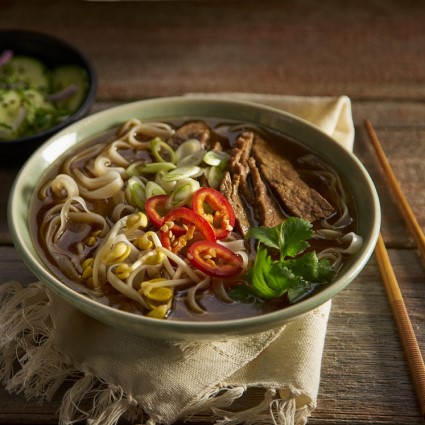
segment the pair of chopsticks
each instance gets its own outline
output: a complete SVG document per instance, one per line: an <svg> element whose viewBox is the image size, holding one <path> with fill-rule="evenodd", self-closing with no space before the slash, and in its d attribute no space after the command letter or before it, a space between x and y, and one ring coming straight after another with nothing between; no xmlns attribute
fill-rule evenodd
<svg viewBox="0 0 425 425"><path fill-rule="evenodd" d="M425 417L425 365L402 295L383 240L382 235L379 235L375 250L375 254L399 333L403 348L413 381L420 406L422 415ZM397 204L404 219L415 240L417 248L425 261L425 237L407 200L404 195L381 146L378 138L370 121L366 120L365 125L377 155L397 202Z"/></svg>

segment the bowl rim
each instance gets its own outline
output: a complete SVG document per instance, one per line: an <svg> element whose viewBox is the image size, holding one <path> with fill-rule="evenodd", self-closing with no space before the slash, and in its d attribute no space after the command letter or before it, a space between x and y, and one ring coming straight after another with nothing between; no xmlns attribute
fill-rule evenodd
<svg viewBox="0 0 425 425"><path fill-rule="evenodd" d="M0 37L6 34L11 36L22 35L37 38L36 44L40 40L44 40L49 42L53 42L65 48L69 51L78 56L87 72L89 81L88 84L88 89L84 100L76 111L64 120L54 126L37 133L16 139L0 141L1 145L7 146L26 143L30 144L40 139L45 139L45 141L51 136L64 128L85 116L88 112L95 100L98 84L97 72L92 61L81 49L64 39L46 32L31 30L10 28L8 29L0 29Z"/></svg>
<svg viewBox="0 0 425 425"><path fill-rule="evenodd" d="M204 337L221 335L240 334L251 328L253 333L268 328L277 327L317 308L331 299L348 285L361 271L371 256L379 234L381 221L381 212L377 191L369 174L358 158L313 124L299 117L276 108L245 100L193 96L174 96L135 101L103 110L87 117L67 127L42 144L27 160L20 170L12 186L9 197L7 214L9 229L14 244L23 260L37 277L55 291L71 302L78 298L81 303L76 307L92 316L93 309L102 314L116 316L128 321L129 330L137 329L145 323L149 323L151 336L161 337L161 330L173 339L184 339L188 336ZM194 102L198 104L247 108L278 116L296 126L300 126L326 140L337 150L354 164L366 183L372 203L370 207L371 227L370 237L363 246L355 261L330 285L305 300L280 310L257 316L231 320L197 322L178 320L159 320L118 310L82 296L61 282L48 269L39 256L35 257L21 236L22 230L13 212L21 198L19 189L23 184L24 172L44 150L58 142L68 133L77 132L81 129L112 117L118 112L134 110L167 104L182 105Z"/></svg>

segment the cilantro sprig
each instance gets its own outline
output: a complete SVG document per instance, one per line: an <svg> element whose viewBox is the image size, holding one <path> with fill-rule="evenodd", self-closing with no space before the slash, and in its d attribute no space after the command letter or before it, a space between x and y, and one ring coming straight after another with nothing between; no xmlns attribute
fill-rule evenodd
<svg viewBox="0 0 425 425"><path fill-rule="evenodd" d="M305 252L310 245L308 241L313 235L312 224L305 220L295 217L289 217L280 224L272 228L260 226L251 228L247 234L247 238L254 237L258 242L257 253L254 265L246 277L251 286L247 292L265 300L279 298L286 294L290 302L294 302L312 290L312 285L329 283L335 275L335 271L331 266L329 261L325 259L318 259L315 251Z"/></svg>

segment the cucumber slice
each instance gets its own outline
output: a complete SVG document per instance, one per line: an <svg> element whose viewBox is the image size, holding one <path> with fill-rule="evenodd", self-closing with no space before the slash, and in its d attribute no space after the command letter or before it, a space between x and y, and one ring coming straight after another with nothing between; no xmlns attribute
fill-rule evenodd
<svg viewBox="0 0 425 425"><path fill-rule="evenodd" d="M72 95L64 99L54 102L59 106L66 107L72 112L78 109L85 97L88 87L88 77L86 72L82 67L71 65L58 67L53 70L52 83L53 93L59 92L65 89L71 85L75 85L77 91Z"/></svg>
<svg viewBox="0 0 425 425"><path fill-rule="evenodd" d="M1 68L3 77L12 77L17 83L22 84L22 88L31 88L45 92L49 90L50 83L47 69L42 62L34 58L27 56L14 56L7 64Z"/></svg>
<svg viewBox="0 0 425 425"><path fill-rule="evenodd" d="M17 92L13 90L7 91L0 91L0 139L8 139L13 138L15 129L14 127L19 115L21 106L21 98Z"/></svg>
<svg viewBox="0 0 425 425"><path fill-rule="evenodd" d="M54 109L53 105L46 100L42 93L36 90L31 89L29 90L25 90L22 94L22 101L25 105L26 111L27 112L26 119L29 123L32 123L38 111L43 111L46 113L53 111Z"/></svg>
<svg viewBox="0 0 425 425"><path fill-rule="evenodd" d="M8 125L12 124L14 120L18 114L21 103L21 98L17 91L11 90L7 90L9 91L4 91L0 92L0 123Z"/></svg>

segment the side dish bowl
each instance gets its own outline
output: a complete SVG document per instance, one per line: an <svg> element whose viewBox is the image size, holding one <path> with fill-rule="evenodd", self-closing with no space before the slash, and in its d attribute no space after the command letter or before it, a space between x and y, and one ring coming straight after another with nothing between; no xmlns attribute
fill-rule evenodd
<svg viewBox="0 0 425 425"><path fill-rule="evenodd" d="M46 283L51 290L85 313L111 326L145 336L166 339L208 339L234 335L252 334L279 326L293 320L325 303L345 288L362 270L373 252L380 228L380 205L373 182L364 167L354 155L316 127L301 119L276 109L248 102L194 97L176 97L139 101L100 112L85 118L69 126L56 134L35 151L21 169L12 188L8 205L8 223L13 242L21 257L37 278ZM61 283L44 264L32 241L28 221L29 204L36 185L49 167L70 149L95 135L118 126L133 117L143 120L165 120L169 117L181 118L206 117L247 122L277 131L305 145L318 156L335 168L351 192L357 209L358 224L357 231L364 241L360 250L346 262L335 280L313 295L286 308L252 318L226 320L218 322L198 322L159 320L118 310L96 302L78 293Z"/></svg>
<svg viewBox="0 0 425 425"><path fill-rule="evenodd" d="M89 111L95 99L97 84L97 78L93 65L86 55L80 50L66 41L49 34L25 30L11 29L0 31L0 56L5 52L12 53L13 57L20 56L36 60L44 66L45 70L50 71L58 67L67 66L79 67L86 76L85 80L84 95L78 107L72 108L73 112L64 119L50 127L38 132L31 133L8 140L0 140L0 152L5 152L8 159L11 155L22 157L30 153L44 141L61 129L85 116Z"/></svg>

